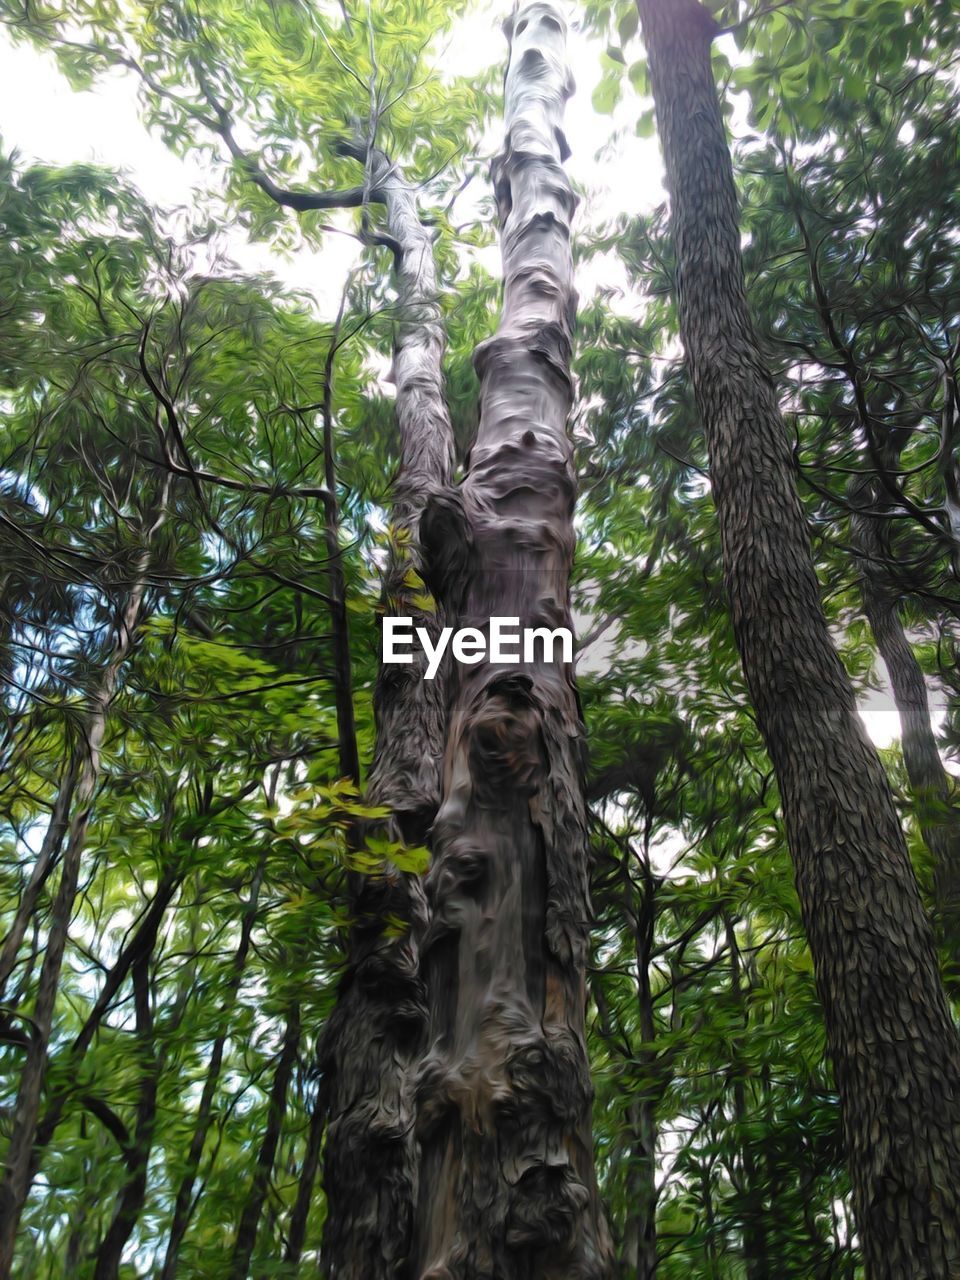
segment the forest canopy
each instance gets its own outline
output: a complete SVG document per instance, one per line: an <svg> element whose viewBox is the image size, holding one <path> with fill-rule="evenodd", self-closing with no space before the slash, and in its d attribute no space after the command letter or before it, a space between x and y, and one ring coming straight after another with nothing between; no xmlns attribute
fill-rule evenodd
<svg viewBox="0 0 960 1280"><path fill-rule="evenodd" d="M0 1277L343 1280L920 1280L960 1276L960 389L960 9L950 0L603 0L441 4L434 0L0 0L0 543ZM498 663L437 639L499 619L577 635L572 663L545 644ZM403 617L427 639L407 663L383 662L383 622Z"/></svg>

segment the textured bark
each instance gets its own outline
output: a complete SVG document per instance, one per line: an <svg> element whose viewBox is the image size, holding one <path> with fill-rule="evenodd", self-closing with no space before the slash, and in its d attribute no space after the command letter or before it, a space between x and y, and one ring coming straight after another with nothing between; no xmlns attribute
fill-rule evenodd
<svg viewBox="0 0 960 1280"><path fill-rule="evenodd" d="M352 878L352 923L347 968L319 1051L329 1120L323 1167L327 1206L322 1255L323 1275L341 1280L397 1280L408 1260L416 1179L416 1156L408 1073L418 1055L426 1016L418 969L418 944L427 913L420 881L387 865L376 875ZM392 494L391 553L384 580L384 611L436 631L441 622L437 611L426 608L417 530L425 501L450 483L453 463L452 431L443 391L444 334L436 288L432 238L420 221L413 192L384 156L374 153L372 194L384 202L396 266L398 319L393 368L400 463ZM391 810L390 835L413 844L423 844L439 803L444 714L443 680L424 681L422 659L408 666L382 665L375 692L376 749L367 789L368 802ZM388 919L405 921L407 929L398 936L387 927Z"/></svg>
<svg viewBox="0 0 960 1280"><path fill-rule="evenodd" d="M710 45L718 28L697 0L639 0L671 198L681 333L707 440L732 619L750 694L775 769L839 1094L858 1223L868 1277L947 1279L960 1271L960 1046L939 979L934 945L884 771L859 719L850 682L829 637L784 427L772 383L762 361L746 303L732 167L710 63Z"/></svg>
<svg viewBox="0 0 960 1280"><path fill-rule="evenodd" d="M647 1094L628 1104L627 1113L630 1144L631 1168L627 1180L628 1205L622 1251L622 1273L624 1280L656 1280L658 1268L658 1247L656 1223L656 1212L659 1195L656 1183L656 1154L657 1132L656 1100Z"/></svg>
<svg viewBox="0 0 960 1280"><path fill-rule="evenodd" d="M953 980L960 978L960 812L957 807L955 787L944 768L931 723L926 681L900 618L897 594L884 570L886 551L878 519L860 515L851 518L852 539L860 561L860 582L864 611L888 675L901 725L901 746L910 784L918 810L921 833L931 853L934 867L935 919L944 949L949 957ZM854 495L857 504L873 508L883 501L868 485Z"/></svg>
<svg viewBox="0 0 960 1280"><path fill-rule="evenodd" d="M588 913L586 821L582 767L582 727L571 668L538 660L527 664L461 666L452 673L442 806L433 828L433 859L427 881L433 914L422 952L429 997L429 1045L416 1079L418 1133L422 1145L413 1274L419 1280L539 1280L610 1275L610 1248L594 1181L590 1114L591 1092L584 1029ZM575 199L564 170L563 106L573 87L565 56L565 25L553 3L521 5L508 25L511 48L505 88L506 142L492 169L502 231L504 294L500 329L475 354L481 389L480 424L468 476L458 492L436 497L425 511L420 530L439 595L459 624L488 631L491 616L519 617L521 626L571 627L568 599L575 485L566 421L573 397L569 361L576 307L569 234Z"/></svg>
<svg viewBox="0 0 960 1280"><path fill-rule="evenodd" d="M31 1182L41 1094L47 1070L48 1052L59 979L78 883L82 855L101 768L100 754L106 731L109 709L118 685L121 670L133 647L146 591L153 540L166 520L171 481L164 482L155 520L144 532L143 548L118 621L115 640L84 724L83 757L73 797L74 808L62 861L60 879L54 901L32 1019L31 1035L22 1069L4 1175L0 1190L0 1280L7 1280L13 1260L17 1228Z"/></svg>

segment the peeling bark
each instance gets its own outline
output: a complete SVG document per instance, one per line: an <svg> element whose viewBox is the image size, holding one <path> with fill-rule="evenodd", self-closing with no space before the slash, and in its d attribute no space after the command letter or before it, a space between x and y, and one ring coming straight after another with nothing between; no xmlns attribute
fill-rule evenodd
<svg viewBox="0 0 960 1280"><path fill-rule="evenodd" d="M322 1250L322 1274L341 1280L396 1280L408 1262L416 1181L416 1154L407 1077L420 1049L426 1011L418 963L419 938L426 920L425 898L419 880L386 864L378 875L351 877L352 920L346 972L319 1049L328 1118L323 1177L328 1207ZM432 238L419 219L414 194L384 155L375 152L372 168L375 197L384 201L396 263L399 315L393 365L400 463L392 494L391 551L384 581L383 612L410 618L436 635L442 622L438 611L427 609L418 531L423 504L451 482L454 442L443 390L444 333L436 288ZM374 700L377 729L376 749L366 793L368 803L390 809L389 834L410 844L423 844L439 803L444 717L443 680L425 681L422 653L411 666L381 665ZM398 936L387 927L389 920L402 920L408 928Z"/></svg>
<svg viewBox="0 0 960 1280"><path fill-rule="evenodd" d="M737 203L731 161L710 61L710 47L718 27L697 0L638 0L670 192L678 268L677 288L681 333L707 442L733 624L753 705L778 779L788 839L836 1077L866 1271L871 1278L945 1280L960 1273L960 1043L941 987L934 945L882 764L864 732L851 685L829 637L785 430L772 382L762 360L746 302Z"/></svg>
<svg viewBox="0 0 960 1280"><path fill-rule="evenodd" d="M429 1000L429 1049L416 1075L417 1127L422 1146L413 1275L421 1280L566 1280L610 1275L610 1247L595 1184L590 1114L591 1090L584 1032L588 917L587 848L580 710L570 667L540 660L525 664L461 666L453 672L442 803L433 830L433 860L427 881L433 914L422 949ZM574 541L575 479L566 422L573 396L569 362L576 305L570 243L575 198L564 170L563 108L573 86L565 55L565 27L556 5L538 1L518 8L507 28L511 46L505 89L506 142L492 169L502 231L504 294L500 329L475 354L481 389L480 427L462 487L429 503L420 529L440 597L459 624L488 632L490 616L519 617L521 626L571 627L568 596Z"/></svg>

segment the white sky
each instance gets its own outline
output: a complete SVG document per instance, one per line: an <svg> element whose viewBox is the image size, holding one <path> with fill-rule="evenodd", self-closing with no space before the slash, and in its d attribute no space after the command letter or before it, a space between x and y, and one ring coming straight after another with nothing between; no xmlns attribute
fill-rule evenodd
<svg viewBox="0 0 960 1280"><path fill-rule="evenodd" d="M117 71L99 81L92 92L75 93L60 75L52 57L25 46L14 47L0 29L0 131L7 149L16 147L24 157L59 164L88 160L126 171L149 201L168 207L191 204L197 187L209 186L209 164L203 156L177 157L140 123L134 74ZM587 192L580 223L597 224L624 210L650 209L665 198L659 149L655 139L638 139L632 130L641 106L625 78L624 97L612 118L595 115L590 96L600 75L599 48L573 26L569 49L578 91L568 106L566 129L572 152L569 168L575 182ZM278 255L266 244L249 242L241 229L227 230L229 252L242 270L269 270L295 287L312 293L322 314L331 314L337 306L346 274L359 256L359 244L349 236L328 235L322 252L298 251L294 260ZM497 20L503 5L482 5L458 26L445 48L442 65L452 74L467 74L502 62L506 46ZM582 268L577 283L583 298L602 286L622 291L618 306L629 312L642 304L628 290L622 265L612 254ZM888 691L872 694L861 709L871 737L884 747L899 737L900 723ZM636 41L626 56L639 57ZM496 270L495 249L486 264Z"/></svg>

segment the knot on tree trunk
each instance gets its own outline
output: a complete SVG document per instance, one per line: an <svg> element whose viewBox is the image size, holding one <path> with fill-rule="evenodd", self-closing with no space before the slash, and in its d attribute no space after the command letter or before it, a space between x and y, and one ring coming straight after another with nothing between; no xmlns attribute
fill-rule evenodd
<svg viewBox="0 0 960 1280"><path fill-rule="evenodd" d="M419 523L419 540L422 552L422 574L427 585L448 612L456 613L472 564L473 536L464 508L463 498L460 489L449 487L438 490L431 495L424 507Z"/></svg>

